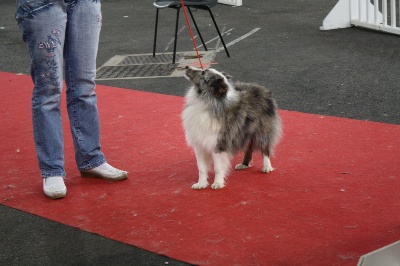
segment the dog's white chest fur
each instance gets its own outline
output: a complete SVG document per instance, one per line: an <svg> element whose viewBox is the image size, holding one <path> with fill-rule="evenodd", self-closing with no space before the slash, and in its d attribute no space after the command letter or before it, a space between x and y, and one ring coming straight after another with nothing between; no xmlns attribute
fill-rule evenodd
<svg viewBox="0 0 400 266"><path fill-rule="evenodd" d="M185 130L186 139L188 144L194 147L199 146L204 148L210 152L214 150L216 146L219 133L221 129L221 125L218 120L212 117L205 104L201 101L192 96L190 91L186 98L186 102L187 104L182 114L183 123Z"/></svg>

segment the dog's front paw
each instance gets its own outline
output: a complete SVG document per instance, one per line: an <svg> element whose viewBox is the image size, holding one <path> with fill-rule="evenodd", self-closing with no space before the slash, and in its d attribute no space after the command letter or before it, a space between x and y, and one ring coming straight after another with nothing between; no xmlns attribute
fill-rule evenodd
<svg viewBox="0 0 400 266"><path fill-rule="evenodd" d="M249 165L241 164L237 164L235 167L236 170L241 170L246 169L250 167Z"/></svg>
<svg viewBox="0 0 400 266"><path fill-rule="evenodd" d="M226 185L222 182L214 182L211 186L212 189L220 189L224 187Z"/></svg>
<svg viewBox="0 0 400 266"><path fill-rule="evenodd" d="M207 187L209 185L208 182L203 183L199 182L197 183L196 183L192 185L192 189L203 189Z"/></svg>
<svg viewBox="0 0 400 266"><path fill-rule="evenodd" d="M262 168L262 172L264 173L268 173L273 171L274 169L274 168L270 166L266 166Z"/></svg>

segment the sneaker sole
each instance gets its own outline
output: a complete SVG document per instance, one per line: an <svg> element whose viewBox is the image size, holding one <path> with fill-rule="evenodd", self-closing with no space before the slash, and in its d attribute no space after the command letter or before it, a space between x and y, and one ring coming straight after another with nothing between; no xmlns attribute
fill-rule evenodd
<svg viewBox="0 0 400 266"><path fill-rule="evenodd" d="M60 199L66 197L66 194L60 194L50 195L45 193L46 196L52 199Z"/></svg>
<svg viewBox="0 0 400 266"><path fill-rule="evenodd" d="M121 176L113 177L109 177L102 175L94 173L87 172L81 171L80 172L81 176L83 177L87 177L98 178L110 181L120 181L128 178L128 177L127 173L122 174Z"/></svg>
<svg viewBox="0 0 400 266"><path fill-rule="evenodd" d="M43 191L46 196L52 199L58 199L66 197L66 190L65 192L61 192L49 193L45 191Z"/></svg>

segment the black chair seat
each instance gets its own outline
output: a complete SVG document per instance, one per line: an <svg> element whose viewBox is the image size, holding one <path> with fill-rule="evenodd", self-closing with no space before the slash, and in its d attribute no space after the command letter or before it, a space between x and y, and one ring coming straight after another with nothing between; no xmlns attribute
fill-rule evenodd
<svg viewBox="0 0 400 266"><path fill-rule="evenodd" d="M202 7L207 6L210 8L211 8L218 4L218 0L184 0L184 4L185 6L189 6L196 7L194 6ZM161 8L172 7L174 8L179 7L181 6L181 2L178 0L173 1L167 0L157 0L152 4L157 8Z"/></svg>

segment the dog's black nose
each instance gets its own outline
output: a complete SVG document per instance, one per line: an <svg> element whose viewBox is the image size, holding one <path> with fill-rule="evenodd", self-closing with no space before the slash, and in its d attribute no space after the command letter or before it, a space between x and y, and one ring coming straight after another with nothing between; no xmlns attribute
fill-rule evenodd
<svg viewBox="0 0 400 266"><path fill-rule="evenodd" d="M186 66L185 69L189 69L189 66Z"/></svg>

